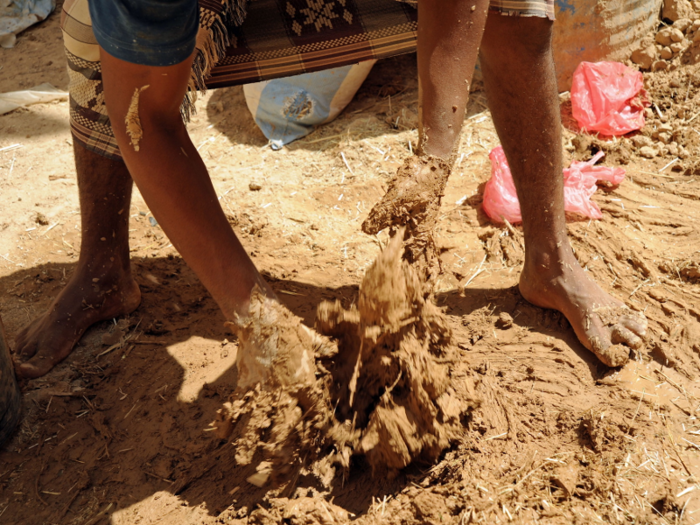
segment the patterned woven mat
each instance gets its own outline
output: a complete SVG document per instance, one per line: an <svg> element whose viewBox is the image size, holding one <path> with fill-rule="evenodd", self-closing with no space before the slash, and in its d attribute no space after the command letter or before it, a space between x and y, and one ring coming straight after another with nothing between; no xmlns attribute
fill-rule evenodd
<svg viewBox="0 0 700 525"><path fill-rule="evenodd" d="M415 8L395 0L251 0L246 5L245 0L200 0L200 29L197 39L197 55L193 64L189 95L182 105L183 116L188 119L198 90L243 84L337 67L372 59L384 58L414 51L416 47L417 13ZM93 33L86 0L65 0L61 24L63 30L70 81L70 125L75 140L87 149L106 157L116 159L122 158L111 128L104 101L98 45Z"/></svg>
<svg viewBox="0 0 700 525"><path fill-rule="evenodd" d="M211 76L206 81L207 87L219 87L271 79L351 64L366 60L389 57L416 50L417 15L415 8L390 0L255 0L249 4L246 19L242 26L233 29L231 44L211 72Z"/></svg>

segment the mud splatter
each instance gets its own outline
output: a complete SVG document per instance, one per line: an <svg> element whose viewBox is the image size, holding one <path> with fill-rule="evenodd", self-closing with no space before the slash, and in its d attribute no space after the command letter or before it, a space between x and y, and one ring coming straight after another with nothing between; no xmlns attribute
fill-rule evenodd
<svg viewBox="0 0 700 525"><path fill-rule="evenodd" d="M341 508L328 502L321 498L302 497L291 500L284 498L274 498L270 500L270 507L256 509L251 515L248 524L253 525L275 525L281 523L290 523L294 525L328 525L343 524L349 522L349 513Z"/></svg>
<svg viewBox="0 0 700 525"><path fill-rule="evenodd" d="M374 472L393 473L415 461L432 461L464 432L463 420L477 404L471 377L453 371L458 352L442 311L423 295L425 283L411 265L403 259L403 228L367 271L361 286L356 308L344 309L339 302L325 302L318 307L316 329L327 338L309 335L290 313L275 312L252 332L252 323L239 332L242 350L269 328L279 327L276 335L278 354L264 358L272 364L267 376L250 374L246 358L241 359L245 388L239 388L222 410L215 425L222 437L231 436L237 451L236 461L245 465L260 460L256 482L270 474L278 483L293 472L305 468L328 486L339 468L348 469L352 455L365 455ZM295 374L303 359L294 357L314 347L316 362L311 373Z"/></svg>
<svg viewBox="0 0 700 525"><path fill-rule="evenodd" d="M450 165L445 161L436 157L424 155L409 157L398 171L381 201L375 205L362 225L363 232L373 235L386 228L395 231L398 227L406 226L405 237L407 242L404 259L425 273L426 282L430 283L439 272L436 243L433 237L447 181L451 171Z"/></svg>
<svg viewBox="0 0 700 525"><path fill-rule="evenodd" d="M301 120L313 113L314 103L308 92L304 90L301 90L292 96L285 98L282 112L283 116L293 120Z"/></svg>
<svg viewBox="0 0 700 525"><path fill-rule="evenodd" d="M251 387L257 383L262 383L274 388L288 385L312 383L315 381L312 350L317 338L316 334L302 324L300 320L275 300L265 295L256 284L252 294L249 317L225 324L239 337L239 349L237 357L238 385L242 388Z"/></svg>
<svg viewBox="0 0 700 525"><path fill-rule="evenodd" d="M139 98L141 93L150 87L150 85L146 85L140 88L136 88L130 102L125 119L126 131L131 140L130 144L133 146L135 151L139 152L139 143L143 136L143 132L140 121L139 112Z"/></svg>

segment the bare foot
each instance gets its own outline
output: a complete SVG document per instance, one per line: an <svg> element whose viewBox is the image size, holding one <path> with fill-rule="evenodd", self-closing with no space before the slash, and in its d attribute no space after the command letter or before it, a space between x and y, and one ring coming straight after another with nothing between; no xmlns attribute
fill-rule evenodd
<svg viewBox="0 0 700 525"><path fill-rule="evenodd" d="M15 351L16 369L19 376L26 378L36 378L46 374L57 364L68 356L87 328L97 322L130 313L140 305L141 295L137 284L131 276L119 271L112 275L104 275L95 283L91 274L78 268L68 283L44 314L33 321L18 334L15 340Z"/></svg>
<svg viewBox="0 0 700 525"><path fill-rule="evenodd" d="M561 268L544 253L536 255L537 262L530 264L526 263L520 279L520 290L524 298L536 306L558 310L567 318L581 343L590 350L606 365L615 367L624 365L629 359L630 348L637 349L643 345L642 337L646 334L647 321L643 314L635 312L600 288L579 265L573 254L562 256Z"/></svg>
<svg viewBox="0 0 700 525"><path fill-rule="evenodd" d="M441 201L450 171L449 165L440 158L427 156L410 156L399 169L383 198L372 209L362 225L363 232L373 235L388 227L397 228L407 225L409 237L415 237L426 231L432 231L440 207Z"/></svg>

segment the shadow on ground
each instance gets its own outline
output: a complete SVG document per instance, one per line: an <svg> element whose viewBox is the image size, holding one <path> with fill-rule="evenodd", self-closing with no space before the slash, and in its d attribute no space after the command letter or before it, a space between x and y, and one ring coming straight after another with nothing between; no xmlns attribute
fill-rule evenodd
<svg viewBox="0 0 700 525"><path fill-rule="evenodd" d="M164 492L175 494L189 507L202 506L210 516L246 514L263 501L266 491L245 482L256 467L236 465L234 447L206 432L207 426L236 385L235 348L217 306L180 257L138 259L133 262L135 276L143 291L143 304L124 321L125 335L142 334L109 351L105 341L115 329L114 321L100 322L88 330L71 356L47 376L23 384L24 418L16 434L0 454L0 500L9 500L6 517L11 523L67 522L88 511L94 514L109 506L109 515ZM465 337L469 315L480 309L510 313L518 326L564 338L587 364L593 377L600 375L592 356L582 348L559 315L527 304L515 288L493 290L469 288L464 294L456 291L440 294L438 302L453 319L457 341ZM0 308L10 341L29 317L45 309L63 285L75 265L47 264L15 272L0 279ZM333 491L334 502L357 515L366 512L374 499L394 495L424 475L419 467L408 469L394 479L373 478L367 465L359 458L347 479L338 481ZM339 300L347 307L356 299L357 286L321 287L293 280L270 280L283 303L312 327L317 305L324 300ZM292 489L303 495L315 482L302 477Z"/></svg>

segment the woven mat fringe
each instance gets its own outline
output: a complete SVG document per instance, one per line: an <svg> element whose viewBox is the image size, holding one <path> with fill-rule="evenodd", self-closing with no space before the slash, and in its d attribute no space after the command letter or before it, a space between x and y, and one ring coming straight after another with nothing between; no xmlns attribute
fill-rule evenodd
<svg viewBox="0 0 700 525"><path fill-rule="evenodd" d="M195 104L198 97L198 92L206 93L207 90L205 80L210 74L213 67L225 55L227 47L230 45L229 32L228 28L240 26L245 21L247 0L222 0L223 11L213 15L213 20L207 29L203 31L204 37L200 39L199 34L196 48L197 52L193 63L191 75L186 96L181 106L181 113L185 122L189 122L192 115L196 114Z"/></svg>

